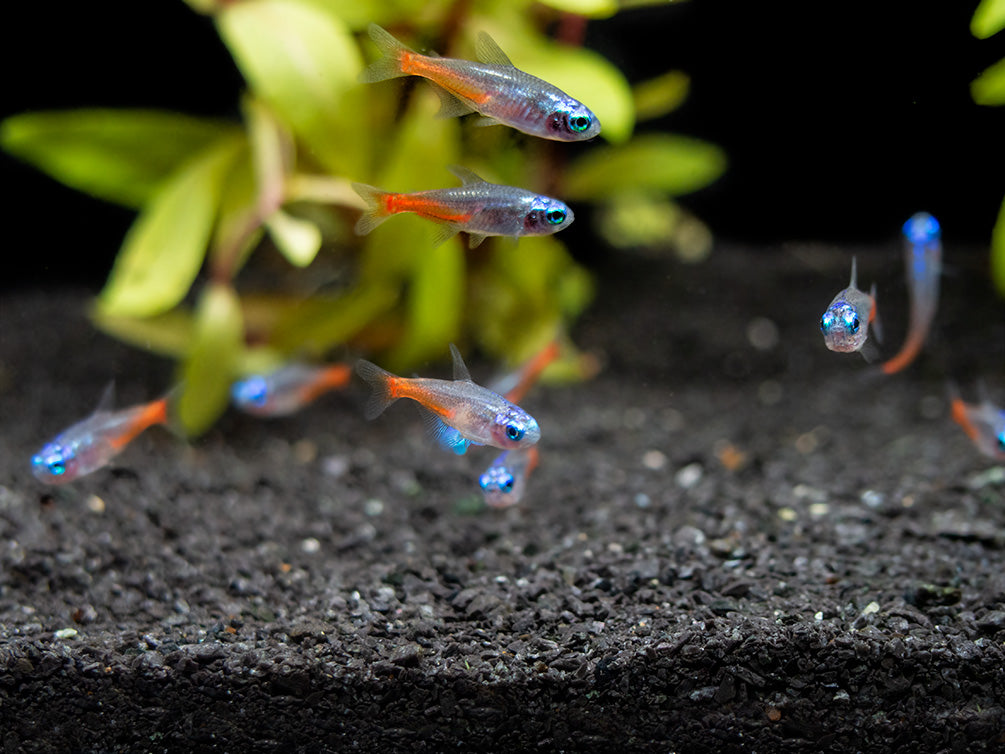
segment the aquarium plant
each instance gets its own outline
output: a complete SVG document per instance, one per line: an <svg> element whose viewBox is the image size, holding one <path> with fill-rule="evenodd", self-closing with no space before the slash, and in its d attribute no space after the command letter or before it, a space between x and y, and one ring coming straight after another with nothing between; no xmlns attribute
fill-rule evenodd
<svg viewBox="0 0 1005 754"><path fill-rule="evenodd" d="M225 409L230 383L241 375L273 368L292 358L320 359L341 346L376 355L391 369L402 370L445 353L451 341L466 342L511 365L525 359L564 329L591 301L591 276L573 258L560 236L529 237L515 245L496 239L473 251L457 240L434 245L435 225L406 215L360 239L351 230L364 204L350 186L353 180L405 192L456 185L447 166L460 163L492 181L551 193L573 203L595 203L602 233L617 242L641 247L674 243L694 256L709 248L709 231L674 205L673 197L707 185L725 169L725 156L715 145L667 133L634 134L637 121L666 114L687 94L687 77L676 71L633 87L613 63L582 45L587 19L609 16L619 9L616 0L454 0L186 0L195 12L209 14L248 85L241 99L241 123L162 111L93 109L19 114L2 123L2 147L71 187L137 210L105 285L89 311L96 326L126 342L177 359L182 390L177 416L190 435L205 431ZM423 82L361 84L358 74L378 54L364 31L371 22L383 25L414 48L472 60L476 33L486 30L522 69L542 76L591 106L603 125L602 142L570 153L565 145L529 138L502 127L479 128L464 119L437 118L438 98ZM314 267L323 273L285 276L283 284L261 285L277 276L248 274L252 255L273 266L278 253L291 269ZM575 377L575 358L565 361L566 375Z"/></svg>
<svg viewBox="0 0 1005 754"><path fill-rule="evenodd" d="M1005 105L1005 57L980 74L971 84L971 94L976 103L983 105ZM1005 29L1005 0L982 0L972 17L971 28L973 35L981 39L989 38ZM992 234L991 269L992 279L999 293L1005 297L1005 197L1002 203Z"/></svg>

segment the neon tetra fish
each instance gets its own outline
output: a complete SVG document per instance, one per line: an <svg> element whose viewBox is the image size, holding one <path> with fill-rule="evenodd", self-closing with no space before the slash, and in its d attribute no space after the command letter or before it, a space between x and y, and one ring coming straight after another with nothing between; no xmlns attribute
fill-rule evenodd
<svg viewBox="0 0 1005 754"><path fill-rule="evenodd" d="M479 62L422 55L408 48L380 26L371 23L367 32L385 56L368 67L360 76L362 82L376 82L404 76L420 76L431 82L441 99L440 117L460 116L477 110L483 117L483 125L504 124L528 134L551 140L578 141L593 138L600 133L600 121L587 107L551 84L517 69L489 35L483 32L477 37L476 52Z"/></svg>
<svg viewBox="0 0 1005 754"><path fill-rule="evenodd" d="M436 241L438 245L461 231L468 232L470 248L476 247L488 236L507 236L514 237L552 234L570 225L574 218L571 209L559 200L523 189L486 182L470 170L454 165L450 171L462 181L461 187L405 193L388 192L362 183L352 183L353 187L369 206L355 226L355 233L366 235L391 216L400 213L413 213L444 225Z"/></svg>
<svg viewBox="0 0 1005 754"><path fill-rule="evenodd" d="M877 334L878 322L876 318L875 284L868 295L857 288L856 277L856 260L853 256L851 276L849 286L836 295L821 318L821 327L827 348L833 351L842 352L860 351L865 344L868 336L868 327L870 323Z"/></svg>
<svg viewBox="0 0 1005 754"><path fill-rule="evenodd" d="M973 404L963 401L954 385L950 384L949 389L951 404L952 418L966 433L981 453L996 460L1005 460L1005 410L993 404L982 387L981 403Z"/></svg>
<svg viewBox="0 0 1005 754"><path fill-rule="evenodd" d="M444 426L454 428L468 441L504 449L525 448L536 444L540 438L540 429L535 419L520 408L496 393L473 382L456 347L452 343L450 347L454 365L454 380L398 377L365 360L357 362L356 371L373 389L365 410L366 417L371 420L379 415L392 403L401 398L411 398L422 407L428 419L429 431L436 436Z"/></svg>
<svg viewBox="0 0 1005 754"><path fill-rule="evenodd" d="M231 387L231 402L243 412L260 417L278 417L293 414L325 393L346 386L351 378L351 366L342 363L324 366L312 366L294 362L266 375L252 375L236 382Z"/></svg>
<svg viewBox="0 0 1005 754"><path fill-rule="evenodd" d="M547 366L557 359L559 352L558 340L553 340L539 352L516 371L495 380L488 385L489 389L502 395L508 401L515 404L521 401ZM459 455L464 455L472 442L464 437L458 430L441 423L441 427L430 427L430 432L442 447Z"/></svg>
<svg viewBox="0 0 1005 754"><path fill-rule="evenodd" d="M110 385L96 409L90 416L66 429L45 445L31 460L33 474L41 481L53 485L68 483L104 467L144 430L156 424L166 424L169 395L151 402L115 411L111 410L113 391Z"/></svg>
<svg viewBox="0 0 1005 754"><path fill-rule="evenodd" d="M486 504L490 507L503 508L517 504L522 498L529 475L537 465L539 456L537 446L524 450L515 450L505 451L496 458L491 465L479 478L479 485L483 492Z"/></svg>
<svg viewBox="0 0 1005 754"><path fill-rule="evenodd" d="M940 224L932 215L923 212L913 215L903 226L905 241L905 262L910 302L910 316L908 334L899 352L880 367L885 374L893 374L909 366L918 355L925 341L934 318L938 302L942 252Z"/></svg>

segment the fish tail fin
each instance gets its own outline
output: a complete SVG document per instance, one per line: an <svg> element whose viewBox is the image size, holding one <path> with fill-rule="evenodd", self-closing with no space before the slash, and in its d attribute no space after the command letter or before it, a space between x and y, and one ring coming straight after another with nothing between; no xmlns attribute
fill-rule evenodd
<svg viewBox="0 0 1005 754"><path fill-rule="evenodd" d="M351 184L355 192L366 202L367 207L355 225L355 231L357 235L366 235L383 222L394 213L389 208L387 199L394 194L369 185L355 182Z"/></svg>
<svg viewBox="0 0 1005 754"><path fill-rule="evenodd" d="M371 23L368 28L368 33L371 39L383 54L385 56L370 65L362 71L359 77L360 82L371 83L409 75L403 71L402 61L405 56L414 52L404 45L386 30L376 24Z"/></svg>
<svg viewBox="0 0 1005 754"><path fill-rule="evenodd" d="M391 373L366 360L361 359L356 364L356 373L371 386L371 393L365 405L364 414L366 419L371 420L377 417L390 405L400 397L393 394L392 385L395 376Z"/></svg>

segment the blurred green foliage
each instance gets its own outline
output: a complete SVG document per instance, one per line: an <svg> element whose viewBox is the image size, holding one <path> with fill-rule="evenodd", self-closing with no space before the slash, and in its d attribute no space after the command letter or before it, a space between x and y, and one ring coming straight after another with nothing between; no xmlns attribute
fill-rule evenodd
<svg viewBox="0 0 1005 754"><path fill-rule="evenodd" d="M1005 105L1005 57L983 72L971 84L971 93L976 103L983 105ZM971 28L973 35L981 39L986 39L1001 32L1005 27L1005 0L982 0L972 17ZM991 270L992 280L1000 295L1005 296L1005 197L1002 203L992 234L991 247Z"/></svg>
<svg viewBox="0 0 1005 754"><path fill-rule="evenodd" d="M559 236L527 238L515 245L498 240L470 253L459 240L433 247L436 225L412 216L401 216L360 240L350 231L362 203L350 187L354 180L405 192L454 185L446 166L463 163L495 182L548 191L569 200L598 203L603 236L617 241L628 210L648 219L629 238L633 247L674 245L681 216L687 220L682 246L707 248L711 237L700 221L681 212L671 198L710 183L726 168L722 150L698 140L664 134L633 137L636 120L661 116L679 105L687 94L688 78L675 70L632 89L621 72L604 57L575 43L587 17L607 17L619 10L617 0L186 0L195 11L210 15L248 85L241 124L148 110L85 110L29 113L6 119L0 132L3 148L70 186L139 211L91 313L97 326L125 341L178 360L183 389L177 409L184 430L196 435L209 427L226 407L229 384L243 373L271 369L293 356L321 356L341 345L381 353L383 363L398 371L444 353L450 341L467 340L511 364L519 363L554 337L590 303L592 279L573 259ZM606 142L568 160L564 145L527 138L507 128L476 128L460 119L437 119L438 100L428 85L400 81L369 86L356 81L365 63L377 54L363 32L370 21L387 26L408 45L472 60L476 33L488 31L520 68L548 80L589 105L603 123ZM324 249L331 284L311 292L253 291L240 273L254 250L272 248L295 267L308 267ZM556 27L561 44L544 33Z"/></svg>

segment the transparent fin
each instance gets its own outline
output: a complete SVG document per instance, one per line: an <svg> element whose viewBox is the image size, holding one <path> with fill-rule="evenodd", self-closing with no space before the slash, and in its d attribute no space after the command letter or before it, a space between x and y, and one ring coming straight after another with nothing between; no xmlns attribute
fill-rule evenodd
<svg viewBox="0 0 1005 754"><path fill-rule="evenodd" d="M450 426L434 413L417 403L421 417L422 416L427 434L441 447L457 455L464 455L471 444L458 430Z"/></svg>
<svg viewBox="0 0 1005 754"><path fill-rule="evenodd" d="M457 225L448 223L449 224L442 224L436 233L433 238L433 247L435 248L441 245L455 236L460 232L461 228Z"/></svg>
<svg viewBox="0 0 1005 754"><path fill-rule="evenodd" d="M475 111L470 105L457 97L452 93L430 81L432 88L439 97L441 105L436 117L439 118L448 118L462 116Z"/></svg>
<svg viewBox="0 0 1005 754"><path fill-rule="evenodd" d="M389 193L375 187L360 183L353 182L352 186L355 191L367 204L367 208L360 217L355 226L354 230L357 235L366 235L392 215L383 209L384 203L381 199Z"/></svg>
<svg viewBox="0 0 1005 754"><path fill-rule="evenodd" d="M477 233L469 233L469 248L473 249L479 246L487 237L486 235Z"/></svg>
<svg viewBox="0 0 1005 754"><path fill-rule="evenodd" d="M457 347L452 342L449 346L453 364L453 380L472 382L470 374Z"/></svg>
<svg viewBox="0 0 1005 754"><path fill-rule="evenodd" d="M403 53L413 52L383 28L375 24L370 24L368 31L370 38L385 56L370 65L360 73L358 80L366 84L409 75L401 71L401 57Z"/></svg>
<svg viewBox="0 0 1005 754"><path fill-rule="evenodd" d="M483 184L488 182L483 179L473 171L465 167L458 165L452 165L447 168L453 175L462 181L462 185Z"/></svg>
<svg viewBox="0 0 1005 754"><path fill-rule="evenodd" d="M510 67L515 67L508 57L490 35L483 31L478 34L475 49L477 58L480 62L495 65Z"/></svg>
<svg viewBox="0 0 1005 754"><path fill-rule="evenodd" d="M115 398L115 386L114 379L108 383L104 389L96 407L93 413L106 412L110 411L114 408Z"/></svg>
<svg viewBox="0 0 1005 754"><path fill-rule="evenodd" d="M494 118L487 116L481 116L473 120L476 127L486 127L504 125L502 122Z"/></svg>

